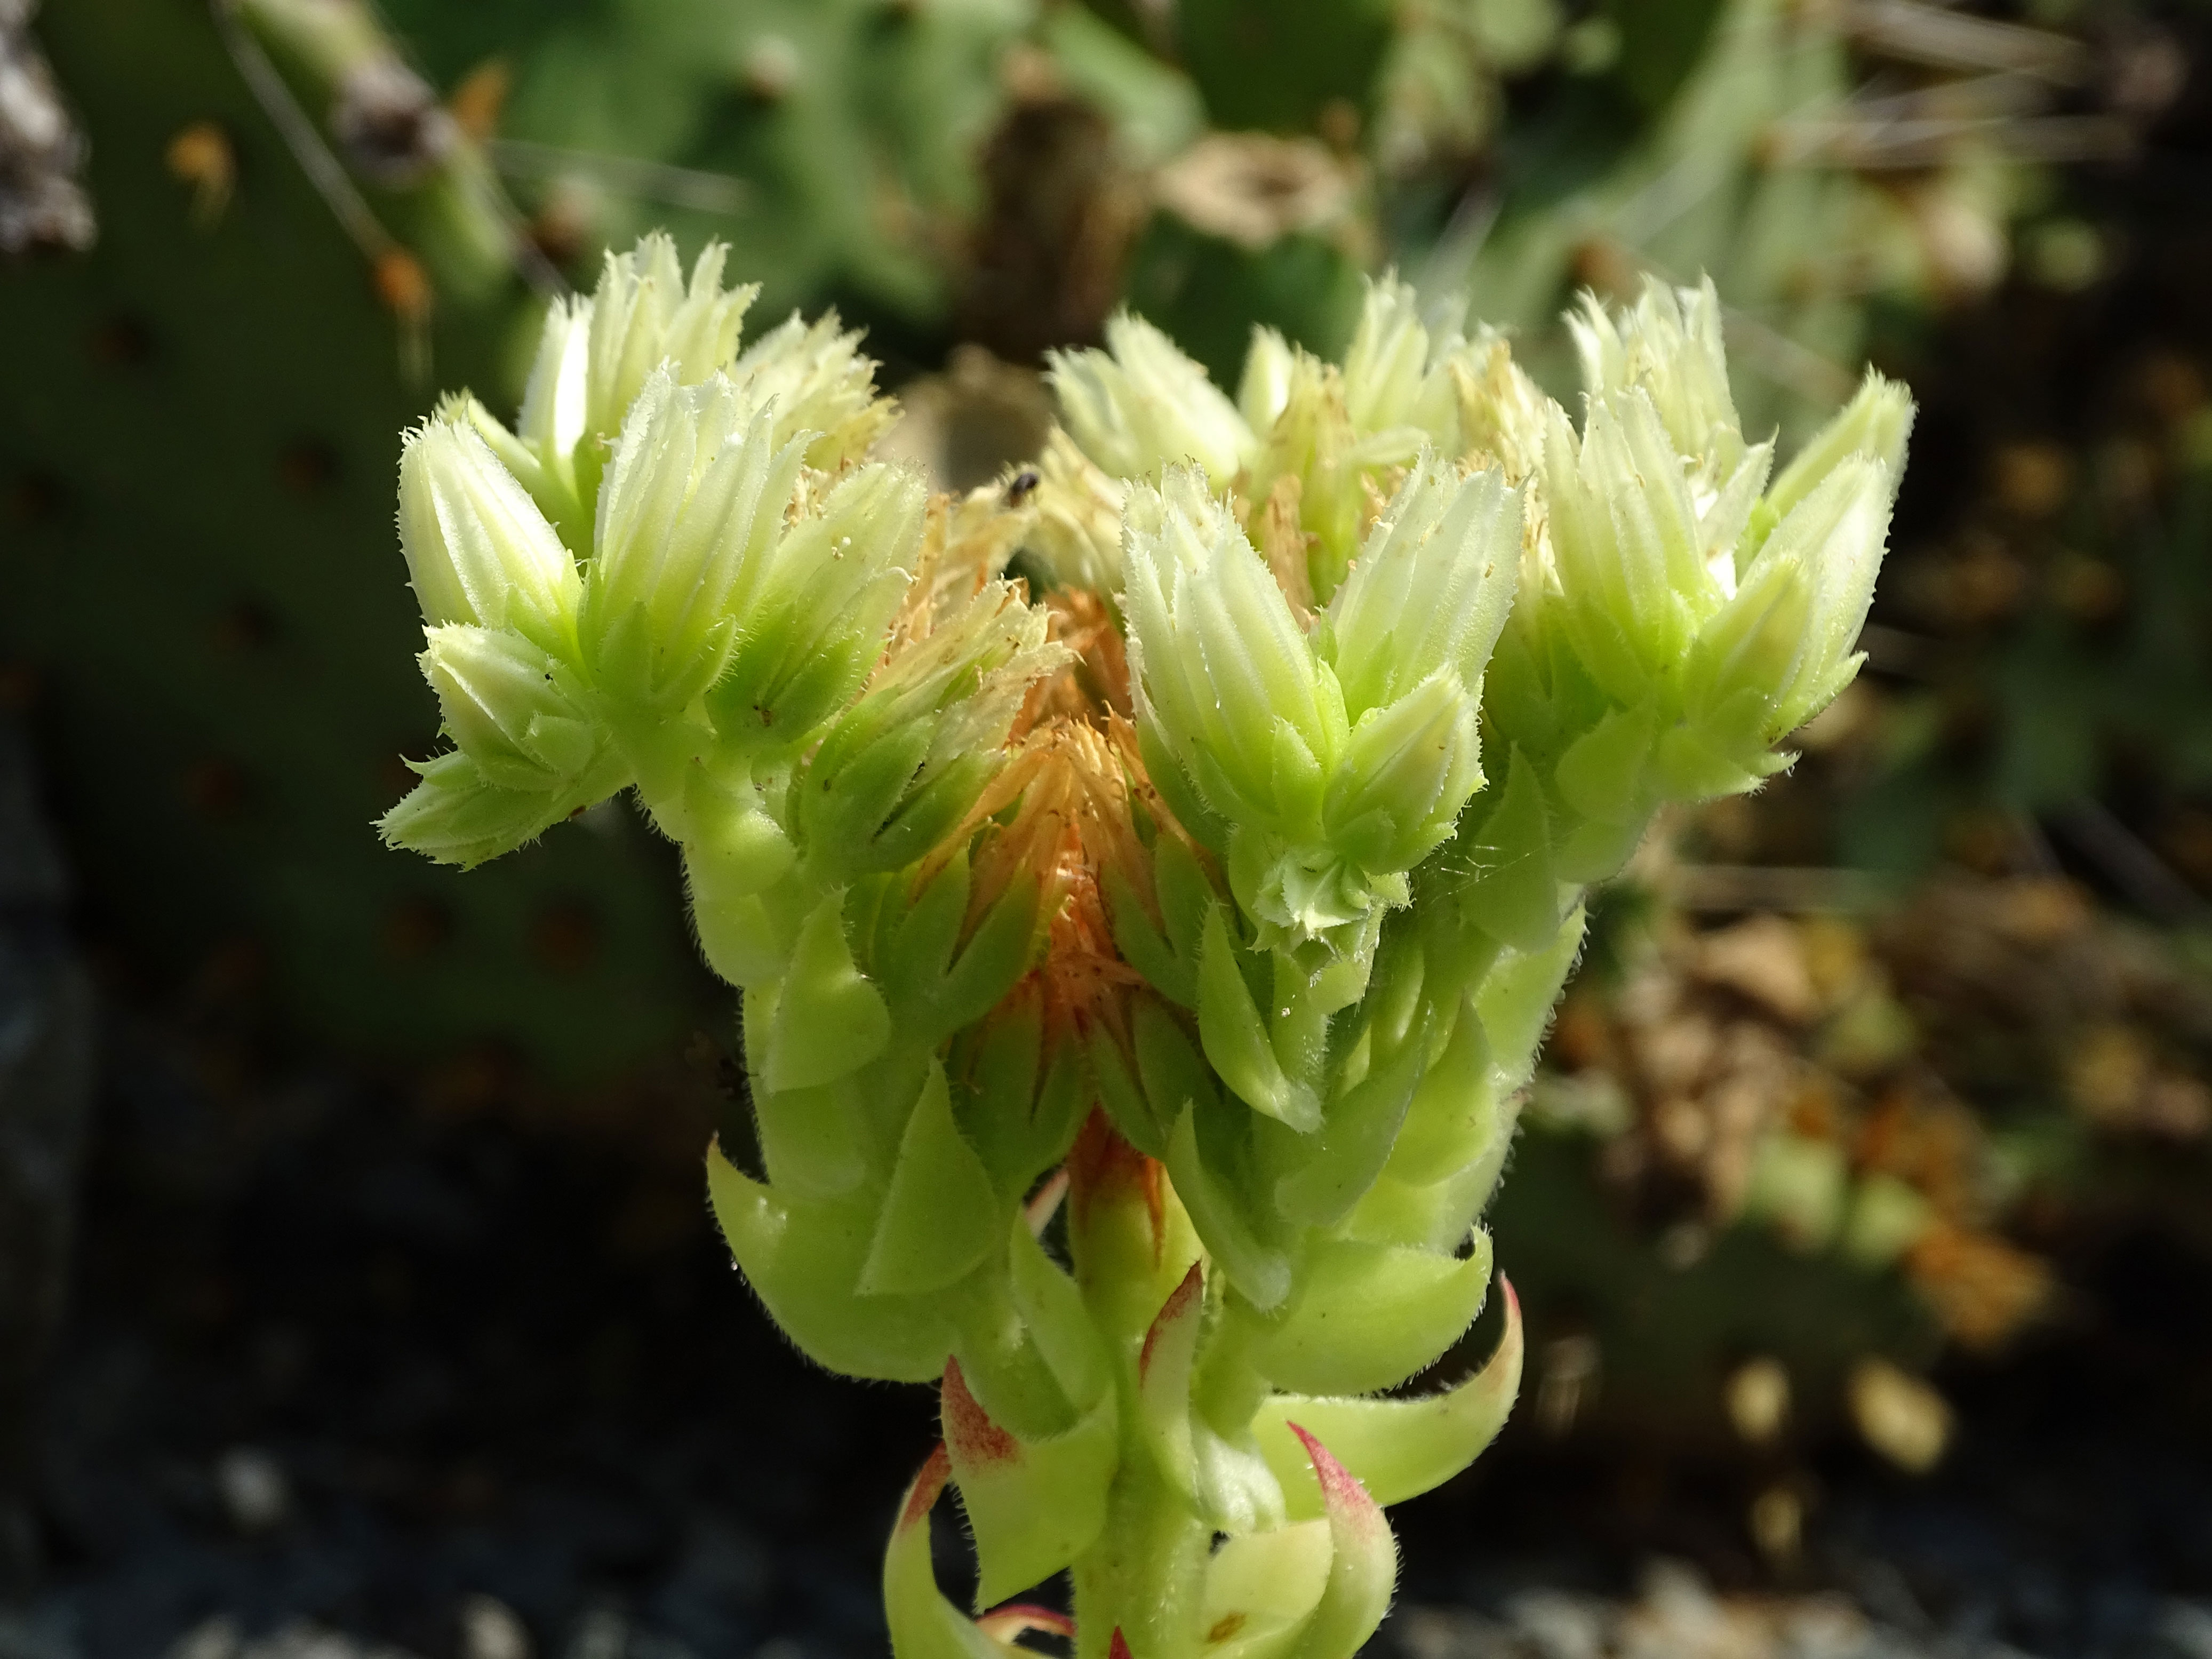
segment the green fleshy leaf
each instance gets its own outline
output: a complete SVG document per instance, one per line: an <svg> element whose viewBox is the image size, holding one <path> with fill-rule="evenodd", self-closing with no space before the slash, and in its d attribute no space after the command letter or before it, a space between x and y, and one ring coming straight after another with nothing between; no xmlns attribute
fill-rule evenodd
<svg viewBox="0 0 2212 1659"><path fill-rule="evenodd" d="M941 1594L934 1578L928 1517L952 1469L947 1449L941 1443L932 1454L905 1496L886 1551L883 1573L883 1595L894 1659L1008 1659L1008 1647L992 1638Z"/></svg>
<svg viewBox="0 0 2212 1659"><path fill-rule="evenodd" d="M1321 1495L1306 1473L1310 1460L1290 1425L1293 1421L1330 1445L1343 1466L1378 1504L1387 1506L1432 1490L1471 1464L1502 1427L1517 1393L1524 1354L1520 1309L1509 1281L1500 1280L1507 1302L1507 1326L1498 1350L1486 1367L1451 1390L1410 1400L1331 1399L1280 1394L1265 1401L1255 1425L1262 1450L1284 1486L1293 1519L1310 1519L1324 1511Z"/></svg>
<svg viewBox="0 0 2212 1659"><path fill-rule="evenodd" d="M880 951L871 959L887 1003L904 1010L924 1003L939 991L950 965L967 911L971 875L965 848L956 853L897 918Z"/></svg>
<svg viewBox="0 0 2212 1659"><path fill-rule="evenodd" d="M789 1200L746 1176L727 1162L716 1146L708 1155L709 1197L714 1213L746 1279L780 1328L811 1358L829 1369L850 1376L902 1382L929 1381L940 1374L952 1343L951 1324L933 1304L912 1297L859 1296L856 1285L876 1223L872 1206L863 1201Z"/></svg>
<svg viewBox="0 0 2212 1659"><path fill-rule="evenodd" d="M1134 1000L1132 1032L1139 1081L1150 1105L1152 1121L1163 1125L1174 1123L1186 1109L1201 1103L1210 1104L1218 1098L1212 1075L1178 1018L1158 999L1140 996Z"/></svg>
<svg viewBox="0 0 2212 1659"><path fill-rule="evenodd" d="M1311 1090L1293 1082L1284 1072L1272 1044L1265 1022L1239 968L1223 908L1217 903L1211 911L1203 936L1198 977L1200 1031L1206 1058L1227 1085L1249 1105L1304 1133L1319 1127L1322 1109Z"/></svg>
<svg viewBox="0 0 2212 1659"><path fill-rule="evenodd" d="M1310 1225L1329 1226L1346 1213L1371 1185L1384 1167L1424 1073L1428 1045L1428 1025L1425 1020L1380 1071L1369 1073L1329 1107L1321 1133L1313 1138L1314 1155L1304 1166L1277 1182L1276 1200L1285 1215Z"/></svg>
<svg viewBox="0 0 2212 1659"><path fill-rule="evenodd" d="M1010 1231L1009 1257L1012 1296L1015 1306L1060 1388L1079 1411L1088 1413L1108 1394L1111 1385L1106 1348L1084 1304L1081 1291L1072 1277L1050 1259L1031 1231L1026 1216L1017 1216Z"/></svg>
<svg viewBox="0 0 2212 1659"><path fill-rule="evenodd" d="M939 1291L961 1279L988 1254L1001 1235L1002 1208L982 1161L961 1135L954 1120L944 1066L933 1057L919 1097L902 1137L890 1187L859 1283L864 1296Z"/></svg>
<svg viewBox="0 0 2212 1659"><path fill-rule="evenodd" d="M1492 1266L1488 1236L1476 1232L1473 1254L1465 1258L1344 1240L1316 1245L1304 1266L1302 1292L1288 1320L1272 1334L1260 1360L1261 1370L1279 1388L1316 1395L1364 1395L1394 1387L1434 1363L1472 1324L1486 1300Z"/></svg>
<svg viewBox="0 0 2212 1659"><path fill-rule="evenodd" d="M1586 916L1579 905L1561 925L1553 939L1540 951L1509 957L1497 964L1474 996L1491 1049L1499 1091L1509 1092L1523 1085L1533 1073L1538 1046L1582 946Z"/></svg>
<svg viewBox="0 0 2212 1659"><path fill-rule="evenodd" d="M827 1085L811 1089L778 1091L761 1086L753 1091L753 1104L767 1175L774 1188L805 1197L831 1197L852 1191L866 1171L860 1121L840 1085Z"/></svg>
<svg viewBox="0 0 2212 1659"><path fill-rule="evenodd" d="M1092 1028L1085 1042L1090 1075L1100 1105L1124 1139L1146 1157L1161 1158L1166 1152L1168 1128L1153 1117L1150 1098L1139 1083L1138 1073L1113 1034L1102 1025Z"/></svg>
<svg viewBox="0 0 2212 1659"><path fill-rule="evenodd" d="M1416 1090L1385 1169L1390 1177L1419 1187L1445 1179L1479 1155L1497 1132L1498 1095L1492 1074L1492 1062L1487 1036L1472 994L1462 996L1443 1051L1428 1067Z"/></svg>
<svg viewBox="0 0 2212 1659"><path fill-rule="evenodd" d="M978 1020L1009 993L1030 966L1036 931L1041 886L1035 872L1026 872L1014 879L986 913L930 1001L933 1024L922 1026L923 1032L949 1033Z"/></svg>
<svg viewBox="0 0 2212 1659"><path fill-rule="evenodd" d="M1655 744L1657 713L1649 702L1631 709L1615 709L1569 747L1555 769L1556 786L1568 805L1585 817L1607 824L1626 824L1650 811L1642 781L1644 769Z"/></svg>
<svg viewBox="0 0 2212 1659"><path fill-rule="evenodd" d="M1516 746L1511 756L1505 786L1495 807L1466 849L1465 858L1476 874L1461 902L1467 915L1487 933L1511 949L1538 950L1556 933L1560 916L1559 882L1553 859L1547 816L1535 767Z"/></svg>
<svg viewBox="0 0 2212 1659"><path fill-rule="evenodd" d="M824 1085L856 1070L879 1054L890 1035L890 1016L878 989L859 973L845 936L842 890L826 896L801 927L787 976L781 986L764 1051L763 1082L772 1090L800 1089Z"/></svg>
<svg viewBox="0 0 2212 1659"><path fill-rule="evenodd" d="M1287 1425L1305 1451L1316 1478L1332 1546L1329 1570L1322 1595L1293 1651L1294 1659L1352 1659L1381 1626L1395 1591L1398 1561L1395 1543L1380 1506L1361 1481L1333 1456L1322 1442L1300 1423Z"/></svg>
<svg viewBox="0 0 2212 1659"><path fill-rule="evenodd" d="M1191 1381L1204 1308L1203 1264L1195 1261L1158 1311L1144 1337L1138 1364L1139 1423L1146 1443L1168 1486L1194 1509L1197 1503L1197 1476L1191 1405Z"/></svg>
<svg viewBox="0 0 2212 1659"><path fill-rule="evenodd" d="M1197 998L1195 962L1179 957L1165 933L1152 924L1133 884L1121 870L1109 867L1105 882L1115 944L1121 957L1156 992L1183 1006L1194 1008Z"/></svg>
<svg viewBox="0 0 2212 1659"><path fill-rule="evenodd" d="M1327 1584L1334 1549L1327 1521L1317 1517L1266 1532L1228 1538L1216 1549L1208 1562L1201 1621L1206 1631L1228 1632L1218 1642L1208 1641L1206 1659L1283 1659L1291 1652L1319 1604Z"/></svg>
<svg viewBox="0 0 2212 1659"><path fill-rule="evenodd" d="M726 982L742 988L772 986L781 980L790 967L789 945L759 896L724 896L714 890L715 872L696 863L688 848L684 859L690 892L693 923L702 954L712 969Z"/></svg>
<svg viewBox="0 0 2212 1659"><path fill-rule="evenodd" d="M1205 1246L1252 1305L1263 1311L1281 1304L1292 1286L1292 1265L1285 1253L1262 1242L1201 1152L1197 1125L1198 1111L1195 1108L1182 1114L1170 1135L1164 1158L1171 1181Z"/></svg>
<svg viewBox="0 0 2212 1659"><path fill-rule="evenodd" d="M979 1572L975 1604L979 1612L1062 1570L1097 1540L1105 1523L1109 1489L1118 1463L1119 1439L1115 1403L1105 1395L1066 1433L1049 1439L1026 1442L994 1421L969 1392L957 1361L947 1367L941 1389L942 1424L953 1473L974 1538Z"/></svg>

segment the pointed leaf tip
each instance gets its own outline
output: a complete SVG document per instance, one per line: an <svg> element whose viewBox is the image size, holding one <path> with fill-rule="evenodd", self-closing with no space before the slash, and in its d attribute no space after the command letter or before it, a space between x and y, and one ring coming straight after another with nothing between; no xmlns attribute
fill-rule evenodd
<svg viewBox="0 0 2212 1659"><path fill-rule="evenodd" d="M1118 1626L1113 1632L1110 1641L1109 1659L1133 1659L1131 1650L1121 1629Z"/></svg>
<svg viewBox="0 0 2212 1659"><path fill-rule="evenodd" d="M1021 1457L1021 1446L1013 1436L993 1420L969 1389L956 1358L948 1361L941 1388L941 1415L945 1440L944 1449L961 1464L977 1467L1014 1462Z"/></svg>
<svg viewBox="0 0 2212 1659"><path fill-rule="evenodd" d="M939 1498L951 1475L951 1461L947 1445L940 1441L927 1457L909 1488L897 1524L897 1531L903 1532L925 1521Z"/></svg>
<svg viewBox="0 0 2212 1659"><path fill-rule="evenodd" d="M1285 1425L1304 1447L1321 1486L1325 1505L1331 1511L1342 1511L1347 1518L1360 1517L1370 1511L1379 1518L1380 1511L1360 1481L1339 1462L1316 1437L1294 1420Z"/></svg>
<svg viewBox="0 0 2212 1659"><path fill-rule="evenodd" d="M1182 1282L1170 1295L1145 1337L1139 1353L1139 1375L1140 1383L1147 1378L1158 1345L1164 1334L1177 1329L1181 1322L1191 1313L1203 1290L1202 1263L1194 1261Z"/></svg>

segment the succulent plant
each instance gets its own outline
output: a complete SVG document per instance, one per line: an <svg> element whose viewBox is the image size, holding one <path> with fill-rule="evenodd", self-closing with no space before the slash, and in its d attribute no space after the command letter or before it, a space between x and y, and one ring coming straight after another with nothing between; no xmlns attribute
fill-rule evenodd
<svg viewBox="0 0 2212 1659"><path fill-rule="evenodd" d="M1486 1207L1550 1011L1583 944L1585 889L1619 870L1661 804L1748 791L1786 762L1773 746L1850 680L1912 410L1880 376L1779 474L1736 420L1710 284L1577 319L1589 392L1579 427L1525 379L1497 336L1425 327L1403 286L1373 285L1341 363L1258 332L1235 398L1138 318L1053 365L1062 421L1045 466L955 499L868 453L885 417L848 337L793 325L742 350L717 249L684 276L665 240L649 237L546 323L518 425L457 398L407 436L398 517L449 748L381 822L391 842L463 866L499 857L625 789L680 851L702 953L738 992L760 1170L708 1154L712 1207L752 1289L804 1352L847 1375L938 1383L945 1438L911 1487L884 1562L886 1610L897 1654L991 1653L1038 1613L1014 1607L972 1621L936 1589L926 1518L946 1482L957 1485L979 1553L979 1607L1069 1571L1079 1654L1353 1654L1388 1609L1397 1554L1381 1508L1457 1474L1495 1434L1518 1385L1518 1312L1489 1364L1435 1395L1383 1398L1462 1338L1491 1285ZM1022 549L1039 586L1003 574Z"/></svg>

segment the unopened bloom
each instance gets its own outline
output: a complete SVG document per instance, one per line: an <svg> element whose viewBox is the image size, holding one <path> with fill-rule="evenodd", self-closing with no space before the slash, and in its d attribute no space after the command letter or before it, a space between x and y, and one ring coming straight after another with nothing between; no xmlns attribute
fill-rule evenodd
<svg viewBox="0 0 2212 1659"><path fill-rule="evenodd" d="M1206 376L1206 371L1152 325L1123 312L1107 324L1108 349L1051 355L1050 380L1060 403L1063 423L1079 447L1108 473L1124 479L1158 479L1168 466L1194 463L1219 487L1233 480L1255 447L1254 433L1237 407Z"/></svg>
<svg viewBox="0 0 2212 1659"><path fill-rule="evenodd" d="M430 629L421 665L440 702L446 731L494 786L507 789L548 791L565 787L590 769L604 744L596 726L565 687L560 664L518 635L462 624L445 624Z"/></svg>
<svg viewBox="0 0 2212 1659"><path fill-rule="evenodd" d="M623 700L655 708L678 708L712 684L726 660L737 628L728 605L744 573L779 533L800 459L797 443L773 453L769 422L747 419L744 404L727 378L717 375L699 386L679 386L665 368L651 376L632 409L599 498L594 557L586 583L579 624L583 659L603 690Z"/></svg>
<svg viewBox="0 0 2212 1659"><path fill-rule="evenodd" d="M1482 672L1510 600L1520 541L1520 498L1494 471L1468 477L1424 458L1370 533L1354 571L1309 635L1229 511L1206 495L1194 473L1170 471L1161 491L1138 487L1130 498L1126 607L1141 720L1211 811L1230 825L1229 872L1239 900L1271 937L1291 945L1344 935L1405 897L1404 873L1443 839L1480 781L1478 722Z"/></svg>
<svg viewBox="0 0 2212 1659"><path fill-rule="evenodd" d="M474 428L449 418L435 418L406 436L400 465L398 520L401 545L426 624L471 623L492 629L511 628L544 649L558 653L569 648L580 583L574 560L539 508Z"/></svg>
<svg viewBox="0 0 2212 1659"><path fill-rule="evenodd" d="M1854 678L1863 657L1854 653L1884 552L1896 477L1888 462L1859 452L1844 457L1780 521L1755 556L1737 592L1700 632L1687 672L1687 696L1692 714L1762 747L1801 726Z"/></svg>
<svg viewBox="0 0 2212 1659"><path fill-rule="evenodd" d="M750 346L727 372L753 409L774 408L780 434L810 434L805 456L808 465L830 471L864 454L895 417L895 405L875 394L872 361L859 352L860 334L841 329L834 311L809 325L794 315Z"/></svg>
<svg viewBox="0 0 2212 1659"><path fill-rule="evenodd" d="M731 362L745 313L758 290L756 284L725 291L720 280L728 249L718 242L702 247L686 284L672 238L655 232L643 238L630 253L610 254L591 306L586 334L582 432L606 439L619 431L648 377L665 362L678 385L696 384ZM566 352L574 349L574 323L562 336L549 326L547 345ZM561 377L575 372L563 365L555 372L553 394L557 403Z"/></svg>
<svg viewBox="0 0 2212 1659"><path fill-rule="evenodd" d="M919 479L908 471L880 464L861 467L842 478L817 509L771 537L760 554L744 563L727 602L737 629L726 668L708 697L720 728L764 750L794 749L858 694L883 655L888 630L910 583L908 568L921 534L926 493Z"/></svg>

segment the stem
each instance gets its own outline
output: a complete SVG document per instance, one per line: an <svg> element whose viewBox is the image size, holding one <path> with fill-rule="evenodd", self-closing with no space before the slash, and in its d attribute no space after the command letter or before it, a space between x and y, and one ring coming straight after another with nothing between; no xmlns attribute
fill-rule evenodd
<svg viewBox="0 0 2212 1659"><path fill-rule="evenodd" d="M1200 1249L1163 1165L1141 1155L1095 1113L1069 1157L1068 1242L1085 1304L1111 1354L1120 1444L1119 1466L1109 1491L1106 1522L1097 1541L1071 1565L1078 1659L1109 1659L1114 1634L1121 1632L1134 1659L1194 1659L1203 1647L1202 1597L1213 1533L1167 1481L1144 1430L1139 1404L1139 1365L1146 1332Z"/></svg>
<svg viewBox="0 0 2212 1659"><path fill-rule="evenodd" d="M1074 1561L1071 1573L1078 1643L1075 1659L1108 1659L1113 1634L1120 1630L1136 1659L1189 1659L1202 1645L1198 1623L1212 1534L1164 1482L1137 1426L1133 1389L1120 1390L1122 1437L1121 1462L1109 1492L1107 1520L1097 1543Z"/></svg>

